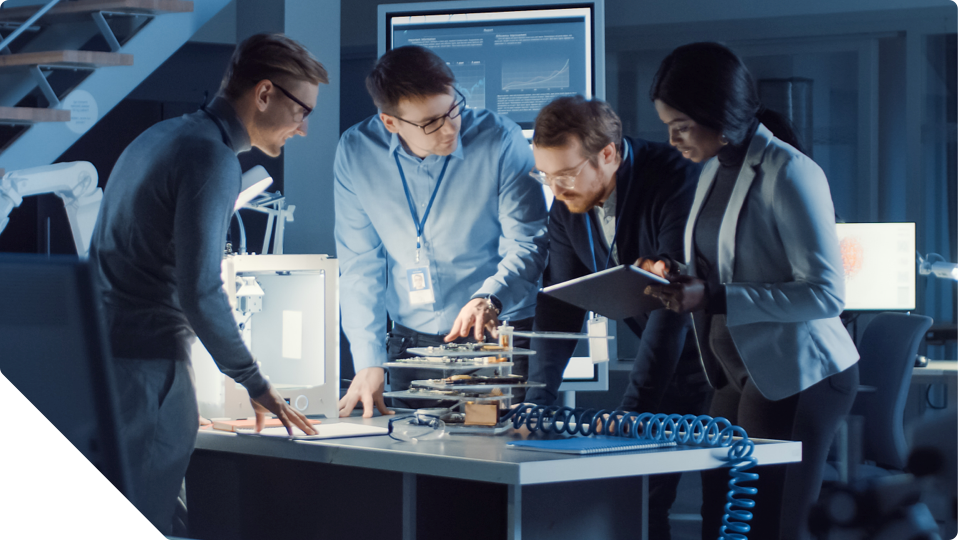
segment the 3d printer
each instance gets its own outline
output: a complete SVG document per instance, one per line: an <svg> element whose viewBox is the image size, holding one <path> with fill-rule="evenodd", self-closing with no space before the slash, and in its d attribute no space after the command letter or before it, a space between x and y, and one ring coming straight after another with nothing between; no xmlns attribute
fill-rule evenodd
<svg viewBox="0 0 958 540"><path fill-rule="evenodd" d="M339 383L339 325L338 262L323 255L232 255L224 259L222 277L238 327L245 343L259 363L263 373L291 406L308 415L322 414L329 418L338 417ZM246 390L219 371L206 349L197 340L192 352L200 414L208 418L245 418L254 416Z"/></svg>

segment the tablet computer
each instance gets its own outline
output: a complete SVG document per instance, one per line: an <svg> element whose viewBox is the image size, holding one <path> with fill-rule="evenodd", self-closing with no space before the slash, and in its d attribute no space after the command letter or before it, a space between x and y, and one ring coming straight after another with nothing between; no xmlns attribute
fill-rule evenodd
<svg viewBox="0 0 958 540"><path fill-rule="evenodd" d="M644 318L650 311L665 307L660 299L644 294L645 288L650 285L670 283L665 279L632 265L621 265L609 269L547 287L541 290L543 294L612 319Z"/></svg>

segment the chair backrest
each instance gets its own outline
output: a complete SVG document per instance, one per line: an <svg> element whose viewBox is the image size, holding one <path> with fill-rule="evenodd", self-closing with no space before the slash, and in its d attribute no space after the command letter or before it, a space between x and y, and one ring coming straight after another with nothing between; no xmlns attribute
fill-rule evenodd
<svg viewBox="0 0 958 540"><path fill-rule="evenodd" d="M0 303L0 374L8 380L124 495L128 494L125 456L118 437L114 382L108 347L88 263L73 257L54 257L2 254L0 258L0 274L4 286L3 299Z"/></svg>
<svg viewBox="0 0 958 540"><path fill-rule="evenodd" d="M863 458L875 462L882 467L904 470L908 453L903 424L903 414L912 376L912 371L919 344L933 321L930 317L920 315L897 313L881 313L874 317L865 329L859 342L861 386L875 387L876 391L860 391L852 408L852 414L863 416Z"/></svg>

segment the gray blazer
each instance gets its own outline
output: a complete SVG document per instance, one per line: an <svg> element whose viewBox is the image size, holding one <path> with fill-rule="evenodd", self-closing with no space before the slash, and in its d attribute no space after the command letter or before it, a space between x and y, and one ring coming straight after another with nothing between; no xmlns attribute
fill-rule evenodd
<svg viewBox="0 0 958 540"><path fill-rule="evenodd" d="M764 125L759 125L749 147L720 227L718 258L719 279L726 289L728 330L754 384L765 397L772 400L785 398L853 365L860 358L854 344L838 317L844 306L844 274L835 225L833 204L825 174L814 161L778 139ZM703 166L685 233L685 254L689 273L695 276L693 238L693 229L719 165L715 157Z"/></svg>

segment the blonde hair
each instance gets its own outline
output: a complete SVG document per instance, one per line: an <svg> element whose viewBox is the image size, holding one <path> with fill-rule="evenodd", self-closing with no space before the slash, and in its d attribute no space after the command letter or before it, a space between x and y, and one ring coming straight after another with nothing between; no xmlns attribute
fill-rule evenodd
<svg viewBox="0 0 958 540"><path fill-rule="evenodd" d="M264 79L279 78L306 81L316 84L328 84L328 73L321 63L304 47L296 41L282 34L256 34L246 39L235 49L221 84L220 92L228 98L234 100Z"/></svg>

